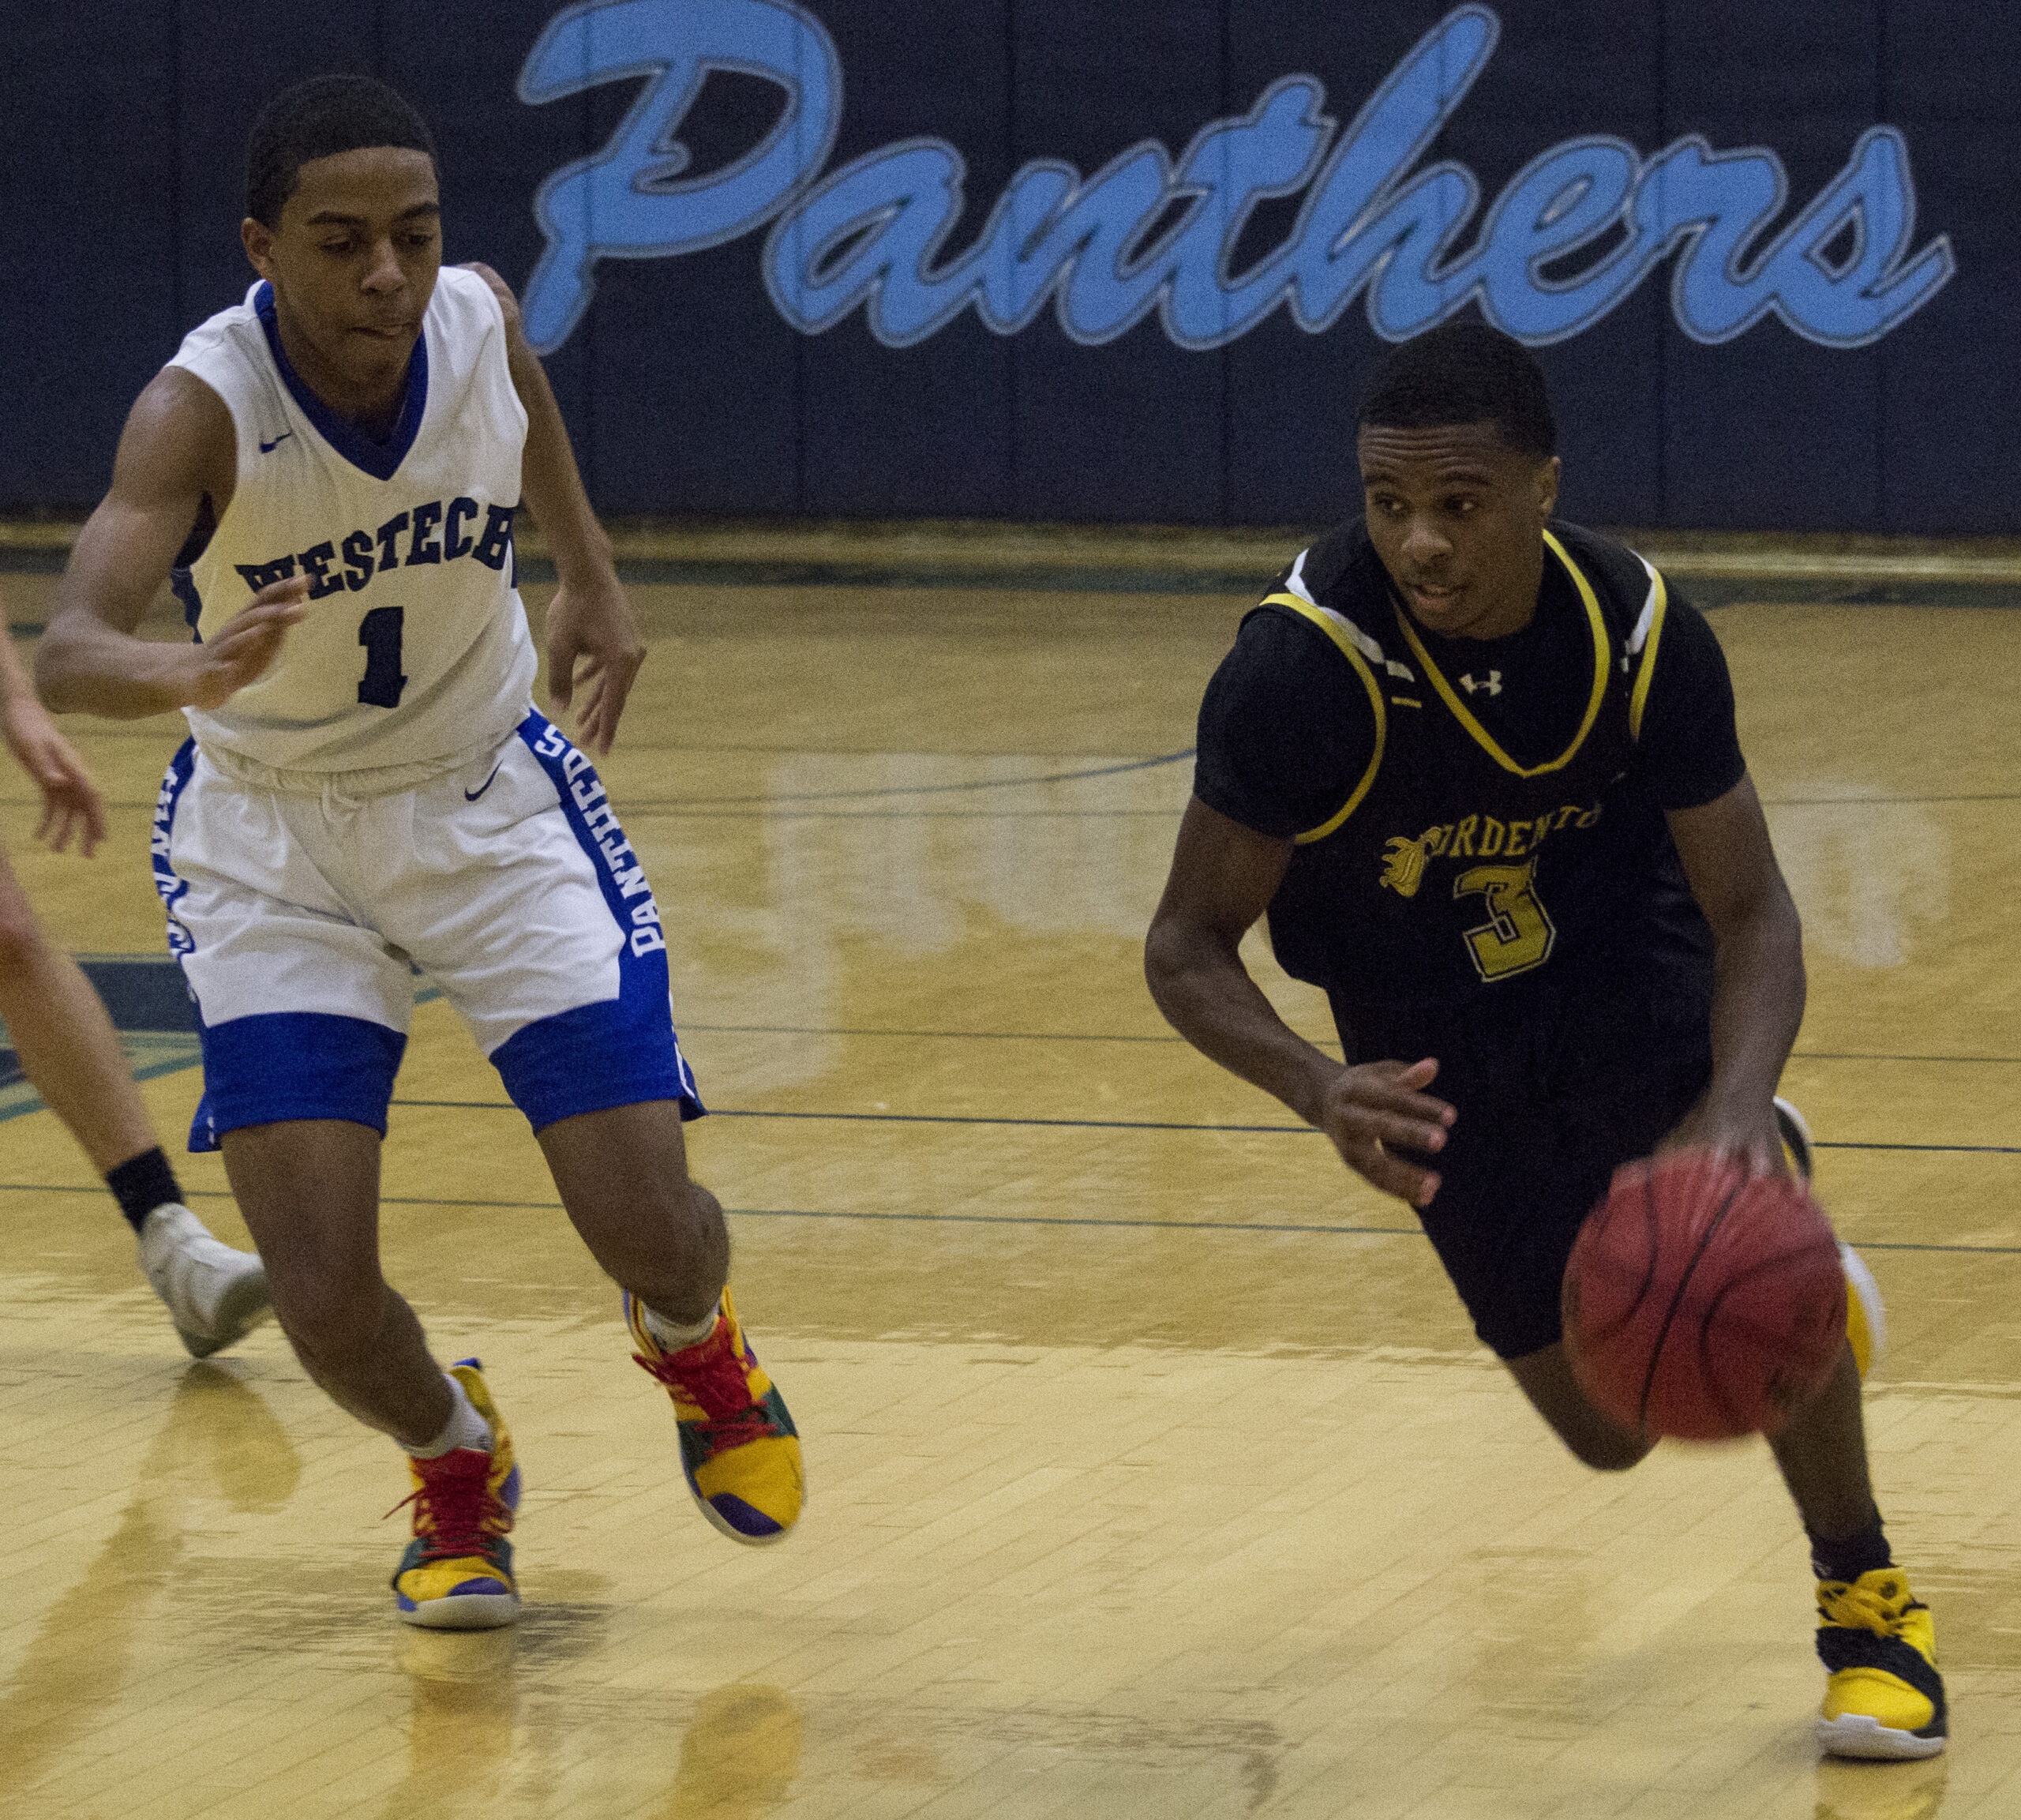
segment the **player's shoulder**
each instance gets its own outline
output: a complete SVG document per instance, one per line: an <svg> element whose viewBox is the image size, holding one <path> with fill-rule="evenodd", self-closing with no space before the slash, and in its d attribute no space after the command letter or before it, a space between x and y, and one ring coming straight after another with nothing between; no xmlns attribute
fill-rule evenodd
<svg viewBox="0 0 2021 1820"><path fill-rule="evenodd" d="M493 269L478 262L441 268L430 309L438 309L445 320L459 321L475 327L508 329L519 321L519 304L511 288Z"/></svg>
<svg viewBox="0 0 2021 1820"><path fill-rule="evenodd" d="M1588 582L1610 619L1626 618L1630 625L1667 599L1668 585L1655 565L1627 544L1571 521L1553 518L1547 526L1577 572Z"/></svg>
<svg viewBox="0 0 2021 1820"><path fill-rule="evenodd" d="M189 483L218 494L228 493L235 467L236 431L234 415L227 400L210 381L185 366L171 362L160 369L137 396L125 423L115 462L115 478L130 489L137 482L145 492L161 486L173 492Z"/></svg>
<svg viewBox="0 0 2021 1820"><path fill-rule="evenodd" d="M1329 530L1300 551L1279 578L1278 588L1311 604L1352 617L1372 615L1382 607L1387 598L1387 582L1363 520L1358 517Z"/></svg>
<svg viewBox="0 0 2021 1820"><path fill-rule="evenodd" d="M1404 673L1385 650L1379 636L1393 623L1387 578L1360 519L1336 527L1299 551L1243 624L1245 636L1254 625L1271 629L1255 634L1289 655L1305 659L1318 647L1330 647L1345 669L1363 662L1380 672L1387 668Z"/></svg>

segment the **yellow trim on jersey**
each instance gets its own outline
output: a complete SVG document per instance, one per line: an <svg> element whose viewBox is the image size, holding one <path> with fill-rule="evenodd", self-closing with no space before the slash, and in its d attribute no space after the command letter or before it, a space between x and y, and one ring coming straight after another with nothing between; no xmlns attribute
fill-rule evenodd
<svg viewBox="0 0 2021 1820"><path fill-rule="evenodd" d="M1667 587L1660 572L1652 567L1652 617L1629 704L1629 729L1632 738L1639 740L1640 729L1655 669L1657 651L1664 623L1667 607Z"/></svg>
<svg viewBox="0 0 2021 1820"><path fill-rule="evenodd" d="M1558 557L1574 583L1587 614L1594 644L1595 674L1591 695L1584 719L1568 748L1558 757L1532 767L1520 767L1501 749L1453 690L1415 632L1407 609L1397 614L1407 643L1429 674L1438 695L1475 740L1503 767L1522 778L1533 778L1563 767L1577 755L1596 720L1607 686L1610 645L1603 617L1591 585L1558 540L1547 529L1543 532L1544 542Z"/></svg>
<svg viewBox="0 0 2021 1820"><path fill-rule="evenodd" d="M1386 715L1382 690L1368 663L1341 625L1328 614L1288 593L1269 595L1263 604L1280 606L1303 617L1319 628L1348 658L1364 685L1376 719L1375 748L1364 773L1344 805L1324 824L1294 837L1295 845L1308 844L1325 838L1337 830L1358 808L1371 786L1382 760L1386 739Z"/></svg>

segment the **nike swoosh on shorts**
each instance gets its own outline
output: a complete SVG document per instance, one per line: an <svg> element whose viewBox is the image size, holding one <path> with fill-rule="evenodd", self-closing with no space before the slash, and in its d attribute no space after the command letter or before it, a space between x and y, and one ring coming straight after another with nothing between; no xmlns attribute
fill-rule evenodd
<svg viewBox="0 0 2021 1820"><path fill-rule="evenodd" d="M271 441L260 441L260 449L262 453L272 452L278 445L280 441L286 440L293 435L294 432L284 432Z"/></svg>
<svg viewBox="0 0 2021 1820"><path fill-rule="evenodd" d="M502 767L502 760L498 765L495 765L493 771L476 792L465 791L466 801L475 801L491 786Z"/></svg>

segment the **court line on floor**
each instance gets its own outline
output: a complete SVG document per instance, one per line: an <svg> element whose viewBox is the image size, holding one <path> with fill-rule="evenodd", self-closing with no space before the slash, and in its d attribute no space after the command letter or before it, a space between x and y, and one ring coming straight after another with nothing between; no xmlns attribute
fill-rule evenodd
<svg viewBox="0 0 2021 1820"><path fill-rule="evenodd" d="M707 808L797 802L864 800L1010 788L1104 778L1172 765L1194 756L1195 749L1190 747L1167 754L1097 767L1021 777L954 782L846 790L730 796L628 799L624 805L627 814L637 809L666 805Z"/></svg>
<svg viewBox="0 0 2021 1820"><path fill-rule="evenodd" d="M710 1116L729 1118L844 1122L916 1123L966 1126L1120 1129L1219 1133L1258 1133L1317 1136L1318 1128L1302 1124L1240 1124L968 1115L929 1115L891 1113L711 1108ZM1813 1140L1815 1149L1865 1151L1901 1151L1960 1154L2021 1154L2021 1146ZM474 1101L395 1098L391 1105L425 1109L516 1111L511 1101Z"/></svg>
<svg viewBox="0 0 2021 1820"><path fill-rule="evenodd" d="M1100 1042L1133 1045L1187 1045L1187 1039L1175 1034L1147 1034L877 1028L867 1026L812 1026L691 1023L682 1020L681 1030L712 1034L771 1034L906 1039ZM1823 1052L1798 1050L1791 1052L1792 1060L1854 1060L1937 1064L2021 1065L2021 1056L1923 1055L1880 1052ZM1336 1038L1305 1038L1338 1047Z"/></svg>
<svg viewBox="0 0 2021 1820"><path fill-rule="evenodd" d="M2021 800L2017 793L1978 793L1956 794L1852 797L1763 797L1763 806L1863 806L1916 805L1984 802L2000 803Z"/></svg>
<svg viewBox="0 0 2021 1820"><path fill-rule="evenodd" d="M892 1223L945 1224L1213 1232L1230 1233L1269 1233L1329 1236L1393 1236L1425 1238L1422 1226L1393 1227L1280 1221L1178 1221L1090 1217L785 1209L728 1208L725 1214L735 1218L801 1219ZM560 1201L508 1201L484 1199L381 1195L381 1206L487 1208L561 1213L564 1210ZM1860 1240L1859 1249L1869 1251L1928 1251L1964 1255L2021 1256L2021 1245L1985 1245ZM0 1181L0 1193L16 1192L103 1195L103 1185L39 1184ZM228 1190L185 1189L185 1199L233 1200Z"/></svg>

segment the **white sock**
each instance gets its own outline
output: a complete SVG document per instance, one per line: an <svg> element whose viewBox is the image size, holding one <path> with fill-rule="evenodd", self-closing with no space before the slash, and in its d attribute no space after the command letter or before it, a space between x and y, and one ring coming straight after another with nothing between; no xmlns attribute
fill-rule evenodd
<svg viewBox="0 0 2021 1820"><path fill-rule="evenodd" d="M722 1312L719 1300L701 1321L688 1327L675 1323L641 1301L643 1326L663 1351L677 1351L704 1341L713 1331Z"/></svg>
<svg viewBox="0 0 2021 1820"><path fill-rule="evenodd" d="M452 1395L452 1409L447 1424L434 1440L426 1446L407 1450L413 1458L434 1459L459 1448L489 1452L493 1441L492 1432L471 1402L461 1381L447 1373L444 1374Z"/></svg>

